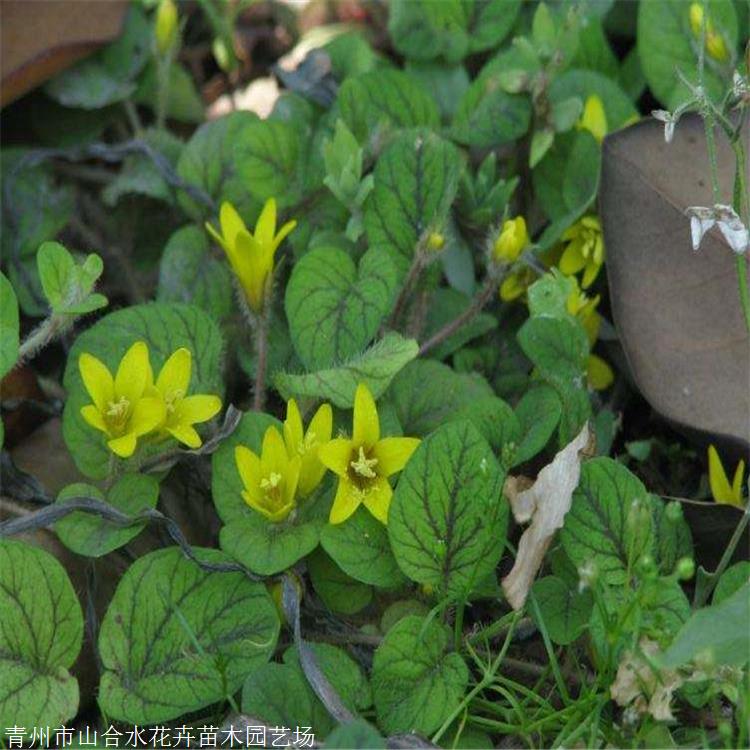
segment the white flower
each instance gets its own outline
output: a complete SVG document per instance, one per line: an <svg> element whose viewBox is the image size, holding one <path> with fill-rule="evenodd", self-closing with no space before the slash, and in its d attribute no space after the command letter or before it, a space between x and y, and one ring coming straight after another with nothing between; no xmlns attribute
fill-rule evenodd
<svg viewBox="0 0 750 750"><path fill-rule="evenodd" d="M716 204L712 207L701 207L697 206L687 208L685 213L690 217L691 225L691 232L693 249L697 251L706 232L716 225L730 248L737 254L743 254L747 252L750 245L750 233L738 215L730 205Z"/></svg>
<svg viewBox="0 0 750 750"><path fill-rule="evenodd" d="M679 117L678 113L673 114L665 110L653 110L651 114L656 119L664 123L664 135L666 143L671 143L674 135L674 131Z"/></svg>

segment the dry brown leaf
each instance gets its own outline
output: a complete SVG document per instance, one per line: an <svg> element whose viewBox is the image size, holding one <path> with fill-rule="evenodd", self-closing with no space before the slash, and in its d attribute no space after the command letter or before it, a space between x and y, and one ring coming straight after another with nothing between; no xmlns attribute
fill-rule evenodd
<svg viewBox="0 0 750 750"><path fill-rule="evenodd" d="M519 524L531 520L531 524L522 534L515 563L511 571L502 581L502 586L508 601L516 611L524 605L530 588L542 562L546 551L556 530L562 527L565 516L570 508L572 495L579 482L581 455L589 440L589 431L587 423L577 437L556 454L552 462L541 470L535 483L528 489L518 492L513 484L507 494L515 519Z"/></svg>

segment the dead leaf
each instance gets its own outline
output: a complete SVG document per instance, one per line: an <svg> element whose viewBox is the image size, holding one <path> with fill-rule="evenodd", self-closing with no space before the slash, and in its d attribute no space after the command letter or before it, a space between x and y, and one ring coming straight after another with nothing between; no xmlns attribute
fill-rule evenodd
<svg viewBox="0 0 750 750"><path fill-rule="evenodd" d="M562 527L565 516L570 508L572 495L579 482L581 455L589 440L589 431L587 423L577 437L556 454L552 462L541 470L536 481L529 489L519 492L513 486L508 496L514 517L519 524L531 520L531 524L522 534L515 563L511 571L502 581L502 586L508 601L516 611L524 605L530 588L542 562L546 551L556 530Z"/></svg>
<svg viewBox="0 0 750 750"><path fill-rule="evenodd" d="M734 254L716 227L707 233L698 252L692 251L691 222L684 212L688 207L714 205L703 124L699 116L681 117L671 144L665 143L663 126L656 120L647 120L607 137L604 142L600 202L607 258L606 265L615 323L636 384L654 409L675 424L714 442L722 438L740 451L747 451L750 443L750 341L743 325ZM734 178L734 157L726 138L717 131L717 162L722 201L731 198Z"/></svg>

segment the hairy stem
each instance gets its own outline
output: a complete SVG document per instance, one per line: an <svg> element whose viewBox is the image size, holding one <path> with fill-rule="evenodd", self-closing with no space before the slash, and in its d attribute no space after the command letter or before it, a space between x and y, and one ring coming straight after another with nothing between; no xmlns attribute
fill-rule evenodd
<svg viewBox="0 0 750 750"><path fill-rule="evenodd" d="M411 266L406 277L387 323L387 327L394 328L402 314L415 285L427 264L423 253L418 250L415 253Z"/></svg>
<svg viewBox="0 0 750 750"><path fill-rule="evenodd" d="M258 411L262 411L265 405L265 385L267 364L268 346L268 329L269 325L268 316L268 305L266 305L264 310L259 317L256 325L254 329L255 339L255 346L257 358L255 380L253 394L253 410Z"/></svg>
<svg viewBox="0 0 750 750"><path fill-rule="evenodd" d="M41 323L38 327L34 329L22 343L19 348L19 355L17 364L21 364L27 359L32 358L40 351L48 345L57 337L70 327L72 320L70 316L63 316L52 314Z"/></svg>
<svg viewBox="0 0 750 750"><path fill-rule="evenodd" d="M497 286L497 279L489 275L481 288L465 311L438 331L434 335L421 345L418 356L423 356L443 342L480 313L495 293Z"/></svg>

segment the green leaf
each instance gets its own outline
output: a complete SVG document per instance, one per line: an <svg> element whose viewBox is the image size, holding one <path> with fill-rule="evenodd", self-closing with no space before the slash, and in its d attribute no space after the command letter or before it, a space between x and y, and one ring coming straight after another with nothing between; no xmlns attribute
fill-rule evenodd
<svg viewBox="0 0 750 750"><path fill-rule="evenodd" d="M295 266L286 288L285 307L293 343L301 361L310 370L328 368L335 363L344 361L361 352L373 338L391 306L398 280L397 273L386 253L371 249L365 254L357 267L352 259L343 251L332 247L321 247L307 253Z"/></svg>
<svg viewBox="0 0 750 750"><path fill-rule="evenodd" d="M571 224L584 212L595 197L598 189L601 157L601 150L593 136L587 130L575 130L557 136L553 145L542 160L534 169L532 175L535 194L544 212L552 221L559 221L563 224L560 233Z"/></svg>
<svg viewBox="0 0 750 750"><path fill-rule="evenodd" d="M469 671L459 653L447 652L451 634L447 628L434 620L427 622L418 617L410 616L401 620L389 630L373 657L372 688L379 726L387 733L414 732L428 735L436 730L459 705L467 686Z"/></svg>
<svg viewBox="0 0 750 750"><path fill-rule="evenodd" d="M283 429L281 423L273 417L261 412L251 411L244 413L233 433L222 441L212 458L211 482L212 496L218 515L224 523L257 515L245 502L241 494L244 487L235 462L235 447L242 444L260 456L264 435L269 427L274 427L281 433Z"/></svg>
<svg viewBox="0 0 750 750"><path fill-rule="evenodd" d="M508 518L508 505L502 494L504 474L486 441L473 425L465 421L446 424L422 441L400 476L389 511L388 532L394 555L403 572L417 583L431 585L441 596L456 599L467 596L477 582L494 569L504 549Z"/></svg>
<svg viewBox="0 0 750 750"><path fill-rule="evenodd" d="M388 31L396 50L411 60L427 61L440 58L448 62L458 62L468 54L469 44L465 4L460 0L424 0L420 3L409 0L392 0L389 8Z"/></svg>
<svg viewBox="0 0 750 750"><path fill-rule="evenodd" d="M193 225L188 225L176 231L170 238L165 247L160 262L157 298L158 302L181 302L193 304L209 313L218 321L227 318L235 308L231 273L227 263L222 259L218 259L211 253L209 240L205 231Z"/></svg>
<svg viewBox="0 0 750 750"><path fill-rule="evenodd" d="M149 553L138 559L128 570L120 582L101 625L99 637L99 651L104 669L99 688L99 704L108 717L130 723L149 724L170 720L188 712L196 711L225 698L238 690L249 673L268 660L274 650L280 627L275 608L264 586L250 581L243 573L206 571L184 557L178 548L173 547ZM192 548L201 561L214 564L226 562L226 556L216 550Z"/></svg>
<svg viewBox="0 0 750 750"><path fill-rule="evenodd" d="M386 741L370 724L362 719L358 719L346 724L340 725L329 734L325 744L326 750L349 750L353 748L366 748L370 750L386 750Z"/></svg>
<svg viewBox="0 0 750 750"><path fill-rule="evenodd" d="M372 599L373 592L371 587L345 574L323 550L318 550L307 559L307 565L313 587L325 606L333 612L345 615L355 614L365 608Z"/></svg>
<svg viewBox="0 0 750 750"><path fill-rule="evenodd" d="M405 582L391 550L386 527L378 521L365 509L359 508L352 517L342 524L327 524L321 534L321 543L323 548L338 566L349 576L364 583L384 588L394 588Z"/></svg>
<svg viewBox="0 0 750 750"><path fill-rule="evenodd" d="M106 186L102 193L102 199L107 205L114 206L126 195L141 195L171 204L175 204L175 190L166 180L154 162L155 157L171 168L175 169L184 145L182 141L168 131L152 129L144 132L142 139L151 151L154 157L146 153L138 152L126 158L116 178Z"/></svg>
<svg viewBox="0 0 750 750"><path fill-rule="evenodd" d="M668 667L675 667L683 665L699 656L708 656L715 664L742 667L747 663L750 652L750 629L746 626L750 619L750 583L746 583L718 604L701 609L693 613L677 634L669 648L664 655L664 664Z"/></svg>
<svg viewBox="0 0 750 750"><path fill-rule="evenodd" d="M329 56L331 63L331 71L339 82L350 76L356 76L369 71L373 69L378 61L378 57L370 44L359 31L345 31L327 42L322 48Z"/></svg>
<svg viewBox="0 0 750 750"><path fill-rule="evenodd" d="M601 580L612 586L620 586L626 583L630 568L641 555L652 552L654 537L651 523L636 523L632 515L634 501L639 501L644 511L650 514L652 506L649 496L640 480L621 464L609 458L599 457L583 463L579 485L573 495L571 508L566 517L560 536L564 549L577 568L589 562L595 565Z"/></svg>
<svg viewBox="0 0 750 750"><path fill-rule="evenodd" d="M546 273L529 287L527 295L529 310L532 317L548 316L558 318L568 318L567 301L571 294L575 289L575 282L573 278L565 276L556 269L549 273Z"/></svg>
<svg viewBox="0 0 750 750"><path fill-rule="evenodd" d="M726 600L750 580L750 561L741 561L731 566L726 569L719 579L714 591L712 601L712 605L717 605Z"/></svg>
<svg viewBox="0 0 750 750"><path fill-rule="evenodd" d="M18 305L15 293L11 284L5 275L0 272L0 380L12 369L18 359L19 351L19 316Z"/></svg>
<svg viewBox="0 0 750 750"><path fill-rule="evenodd" d="M48 241L40 246L37 256L37 267L42 288L53 312L60 314L83 314L107 305L107 299L99 294L92 294L93 287L103 271L103 261L97 254L89 254L80 266L65 247L59 243Z"/></svg>
<svg viewBox="0 0 750 750"><path fill-rule="evenodd" d="M436 104L429 94L422 90L416 81L403 72L390 69L377 69L345 80L339 91L338 103L342 117L349 128L363 145L368 141L377 142L392 129L422 126L435 127L439 126L439 117Z"/></svg>
<svg viewBox="0 0 750 750"><path fill-rule="evenodd" d="M664 503L657 496L653 496L655 548L660 572L664 575L669 575L673 573L678 562L682 557L693 557L693 541L690 527L682 514L675 520L669 517Z"/></svg>
<svg viewBox="0 0 750 750"><path fill-rule="evenodd" d="M139 5L132 5L129 9L123 32L117 40L93 56L85 59L56 76L45 85L45 92L63 106L87 109L98 109L129 97L136 89L135 79L148 60L151 37L148 21Z"/></svg>
<svg viewBox="0 0 750 750"><path fill-rule="evenodd" d="M200 124L205 120L205 107L201 96L190 73L180 64L174 61L168 67L168 77L165 113L168 118L182 122ZM149 107L155 112L157 111L159 94L157 64L153 62L146 67L137 90L134 95L134 101Z"/></svg>
<svg viewBox="0 0 750 750"><path fill-rule="evenodd" d="M657 640L669 642L673 636L690 616L691 610L690 604L678 581L657 578L656 580L644 582L644 590L641 600L643 604L643 617L641 626Z"/></svg>
<svg viewBox="0 0 750 750"><path fill-rule="evenodd" d="M304 374L297 374L278 372L273 376L274 384L286 401L292 397L303 398L326 399L339 408L352 408L356 389L359 383L366 383L376 400L385 392L395 375L417 356L419 347L414 339L406 339L394 332L387 332L385 336L363 352L337 367Z"/></svg>
<svg viewBox="0 0 750 750"><path fill-rule="evenodd" d="M0 726L5 728L15 726L32 727L57 726L74 717L78 709L79 693L77 681L69 672L80 651L83 634L83 615L73 587L64 569L56 559L43 550L19 541L0 539L0 610L2 617L0 631Z"/></svg>
<svg viewBox="0 0 750 750"><path fill-rule="evenodd" d="M91 513L78 511L68 515L55 524L55 530L62 543L75 553L89 557L100 557L126 544L140 533L147 524L143 523L127 527L120 526ZM140 474L125 474L119 478L112 488L107 492L106 501L112 507L128 515L134 516L144 510L155 508L159 494L159 483L154 477ZM105 501L104 493L94 486L83 483L75 483L67 486L59 493L56 501L57 505L65 505L70 498L83 496Z"/></svg>
<svg viewBox="0 0 750 750"><path fill-rule="evenodd" d="M436 62L407 62L405 69L408 75L420 83L424 90L429 91L437 103L441 117L444 121L448 121L454 116L458 103L470 84L469 76L464 66L459 64L448 64Z"/></svg>
<svg viewBox="0 0 750 750"><path fill-rule="evenodd" d="M574 642L583 632L587 624L593 608L593 601L590 589L579 592L575 587L571 587L559 577L547 576L534 582L531 592L536 601L537 607L531 607L531 614L539 626L538 616L540 612L551 640L558 645L567 645Z"/></svg>
<svg viewBox="0 0 750 750"><path fill-rule="evenodd" d="M424 436L436 429L453 416L457 410L483 396L493 396L493 391L483 378L475 374L458 374L446 365L433 360L418 359L408 365L394 378L388 393L405 435Z"/></svg>
<svg viewBox="0 0 750 750"><path fill-rule="evenodd" d="M626 93L610 78L600 73L590 70L573 69L569 70L554 78L550 85L549 92L550 101L553 105L574 97L578 97L583 104L589 96L594 95L601 99L607 122L607 131L612 132L621 128L628 122L638 117L638 111Z"/></svg>
<svg viewBox="0 0 750 750"><path fill-rule="evenodd" d="M528 131L531 114L531 105L526 95L508 93L504 88L502 78L508 71L504 64L500 64L500 58L495 58L486 65L463 96L459 104L450 130L454 138L463 144L483 148L490 148L511 142L523 136Z"/></svg>
<svg viewBox="0 0 750 750"><path fill-rule="evenodd" d="M487 0L486 2L472 3L465 4L468 19L469 51L473 53L496 47L506 38L513 28L521 7L521 0Z"/></svg>
<svg viewBox="0 0 750 750"><path fill-rule="evenodd" d="M552 387L544 384L538 384L526 391L516 406L515 413L520 425L521 432L513 458L512 466L517 466L531 459L544 449L560 421L562 409L561 401Z"/></svg>
<svg viewBox="0 0 750 750"><path fill-rule="evenodd" d="M371 247L383 248L400 260L400 267L407 267L424 232L442 225L456 194L460 169L460 158L454 146L432 132L423 130L410 130L399 135L378 159L374 172L375 185L365 205L364 222L368 240Z"/></svg>
<svg viewBox="0 0 750 750"><path fill-rule="evenodd" d="M508 404L497 396L486 396L472 400L457 410L454 418L458 420L468 420L474 425L498 455L502 456L504 447L509 444L516 444L521 434L521 427L518 419Z"/></svg>
<svg viewBox="0 0 750 750"><path fill-rule="evenodd" d="M253 126L257 121L257 116L247 111L238 111L204 124L197 129L183 149L177 164L177 175L186 182L201 189L213 201L214 206L207 204L184 190L178 191L178 202L190 218L198 222L212 219L215 205L216 211L223 201L230 201L244 218L260 211L260 201L251 191L240 171L240 166L235 149L240 148L238 144L250 138Z"/></svg>
<svg viewBox="0 0 750 750"><path fill-rule="evenodd" d="M145 341L149 347L151 366L157 375L167 358L178 348L186 346L192 353L192 374L188 394L216 394L223 397L224 383L222 372L223 340L220 330L213 319L197 307L177 304L149 303L115 311L102 318L78 337L68 357L63 383L68 395L63 416L63 437L80 471L92 479L101 479L107 475L110 452L107 448L104 434L88 425L80 414L80 409L91 401L80 376L78 361L81 353L87 352L99 358L114 375L122 357L135 341Z"/></svg>
<svg viewBox="0 0 750 750"><path fill-rule="evenodd" d="M314 550L318 546L321 530L326 520L320 518L287 520L279 523L272 523L260 514L248 508L248 513L243 517L232 520L221 529L220 536L221 548L255 573L266 576L279 573L287 569ZM310 503L311 499L306 499L305 503Z"/></svg>
<svg viewBox="0 0 750 750"><path fill-rule="evenodd" d="M638 9L637 47L642 69L650 89L668 110L673 110L692 97L678 76L678 70L693 84L698 85L698 64L700 40L692 34L689 21L690 4L677 0L666 0L656 3L640 3ZM707 0L705 4L706 12L715 30L722 35L730 55L735 54L738 38L737 16L732 0ZM707 56L704 74L706 91L718 104L726 92L728 71L724 71L724 81L715 66L713 59Z"/></svg>

